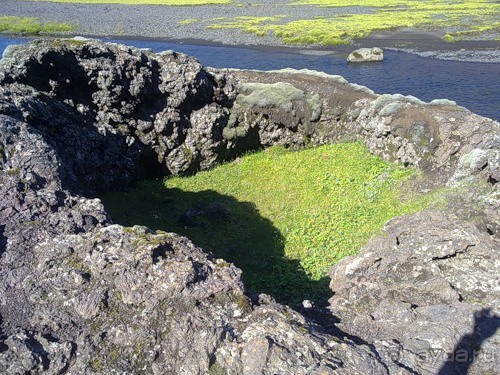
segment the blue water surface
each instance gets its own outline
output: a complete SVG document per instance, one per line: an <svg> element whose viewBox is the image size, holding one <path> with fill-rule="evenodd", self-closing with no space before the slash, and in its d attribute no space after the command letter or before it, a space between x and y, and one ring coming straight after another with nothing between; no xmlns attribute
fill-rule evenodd
<svg viewBox="0 0 500 375"><path fill-rule="evenodd" d="M169 41L128 39L105 39L103 40L131 45L142 48L149 48L156 52L170 49L194 56L204 65L219 68L232 68L266 70L280 69L288 67L298 69L304 68L344 76L348 81L366 86L378 93L397 93L415 96L425 101L444 98L452 100L474 112L500 121L500 63L475 63L455 61L448 61L422 57L406 53L387 50L384 53L385 59L383 63L360 64L348 64L344 58L331 55L313 55L298 53L297 49L289 52L278 52L267 49L261 49L231 46L205 45L188 44ZM0 54L8 44L26 43L29 39L1 36L0 41Z"/></svg>

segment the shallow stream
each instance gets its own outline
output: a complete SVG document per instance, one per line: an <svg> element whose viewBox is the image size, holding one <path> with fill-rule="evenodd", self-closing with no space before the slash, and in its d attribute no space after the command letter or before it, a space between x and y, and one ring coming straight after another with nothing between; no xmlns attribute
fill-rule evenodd
<svg viewBox="0 0 500 375"><path fill-rule="evenodd" d="M280 69L288 67L298 69L310 69L343 76L350 82L366 86L378 93L398 93L415 96L425 101L444 98L452 100L478 114L495 119L500 121L500 64L439 60L401 52L386 50L384 63L358 64L348 64L343 56L328 54L323 51L318 51L291 49L285 52L264 48L188 44L168 41L129 39L103 39L107 41L122 43L142 48L149 48L156 52L170 49L194 56L204 65L219 68L232 68L266 70ZM26 43L29 39L16 37L0 36L0 54L10 44Z"/></svg>

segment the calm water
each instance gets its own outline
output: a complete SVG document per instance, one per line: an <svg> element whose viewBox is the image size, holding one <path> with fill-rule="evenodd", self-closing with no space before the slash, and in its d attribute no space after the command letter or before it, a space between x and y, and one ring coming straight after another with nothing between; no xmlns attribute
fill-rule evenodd
<svg viewBox="0 0 500 375"><path fill-rule="evenodd" d="M204 66L266 70L280 69L288 67L298 69L303 68L341 75L351 82L367 86L378 93L398 93L415 96L425 101L443 98L452 100L478 114L500 120L500 64L486 63L473 63L439 60L393 51L385 51L385 61L380 64L349 65L343 58L330 55L324 56L317 56L288 52L274 52L240 47L195 45L153 40L107 40L132 45L142 48L149 48L156 52L169 49L195 56ZM0 54L8 44L24 43L28 39L0 37Z"/></svg>

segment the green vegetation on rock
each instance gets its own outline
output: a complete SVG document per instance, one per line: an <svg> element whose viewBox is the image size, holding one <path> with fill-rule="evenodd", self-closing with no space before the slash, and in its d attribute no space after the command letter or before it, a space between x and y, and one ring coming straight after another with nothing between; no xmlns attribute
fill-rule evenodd
<svg viewBox="0 0 500 375"><path fill-rule="evenodd" d="M72 31L77 27L75 25L68 23L48 22L42 23L39 19L31 17L2 16L0 19L0 32L23 33L27 34L56 33L60 33Z"/></svg>
<svg viewBox="0 0 500 375"><path fill-rule="evenodd" d="M347 255L355 254L369 238L379 233L385 222L396 215L420 211L428 199L411 193L406 181L413 171L371 155L365 147L358 142L312 148L294 152L282 148L274 147L262 152L248 155L209 171L200 172L193 177L169 177L163 186L160 181L144 181L138 188L122 193L115 193L102 199L115 222L125 225L144 224L153 229L161 229L176 232L188 237L207 251L234 263L243 270L243 280L251 291L271 294L280 301L295 304L306 298L318 300L326 299L329 295L327 272L332 265ZM407 198L401 199L403 190Z"/></svg>

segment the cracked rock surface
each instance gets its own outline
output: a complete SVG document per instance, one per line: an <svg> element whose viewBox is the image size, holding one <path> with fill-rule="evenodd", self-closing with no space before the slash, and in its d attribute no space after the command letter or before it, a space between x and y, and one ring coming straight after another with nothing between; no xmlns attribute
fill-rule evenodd
<svg viewBox="0 0 500 375"><path fill-rule="evenodd" d="M437 211L425 211L414 215L398 217L387 224L385 230L387 236L371 240L356 257L346 257L331 269L331 286L334 296L329 300L332 313L341 319L339 327L353 335L358 335L375 344L377 348L387 348L393 351L394 361L423 374L434 374L439 372L442 362L449 355L467 357L468 361L458 361L448 366L451 373L465 373L468 365L472 365L470 373L499 373L498 361L490 361L492 353L496 352L500 344L500 336L494 334L499 323L498 310L500 299L499 277L500 265L499 242L480 232L473 225L460 222L452 215ZM479 357L475 362L469 363L473 354Z"/></svg>

